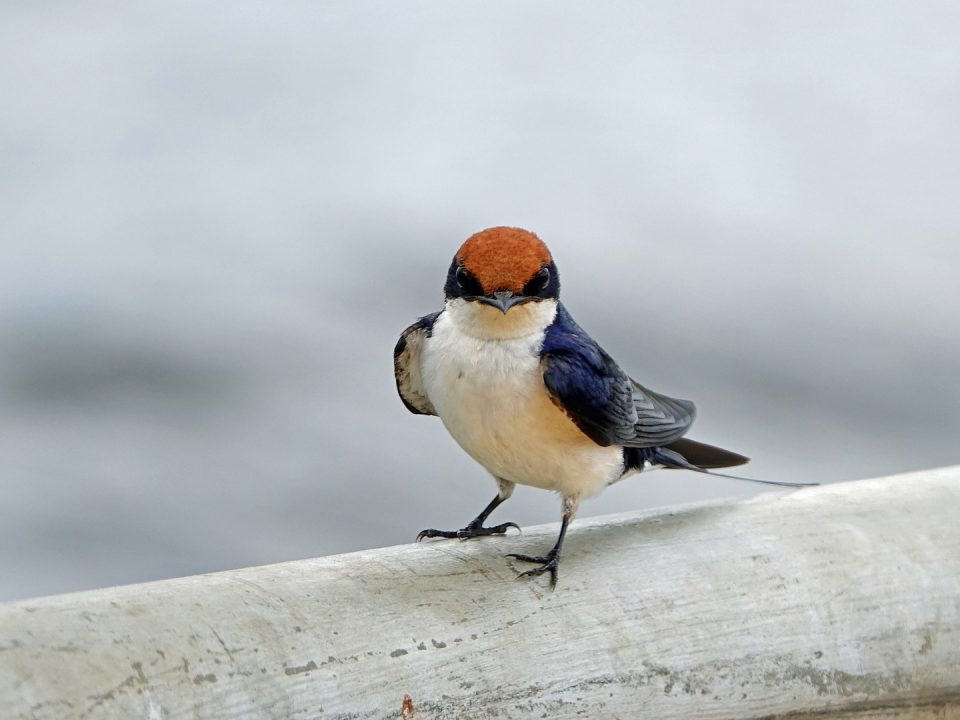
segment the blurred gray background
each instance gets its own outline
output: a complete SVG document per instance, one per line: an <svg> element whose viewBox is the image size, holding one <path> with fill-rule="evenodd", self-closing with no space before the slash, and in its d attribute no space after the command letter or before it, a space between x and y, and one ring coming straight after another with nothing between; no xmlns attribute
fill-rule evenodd
<svg viewBox="0 0 960 720"><path fill-rule="evenodd" d="M699 403L695 436L754 456L745 473L776 479L838 481L960 462L960 282L960 5L953 2L343 2L7 2L0 11L0 600L280 561L410 541L424 527L460 528L493 497L494 485L433 419L409 415L394 394L390 351L400 331L417 316L439 308L448 261L464 237L486 226L511 223L536 231L553 247L571 313L643 384ZM660 471L630 479L583 506L582 516L755 492L763 487ZM494 518L528 524L558 520L559 500L543 491L522 488Z"/></svg>

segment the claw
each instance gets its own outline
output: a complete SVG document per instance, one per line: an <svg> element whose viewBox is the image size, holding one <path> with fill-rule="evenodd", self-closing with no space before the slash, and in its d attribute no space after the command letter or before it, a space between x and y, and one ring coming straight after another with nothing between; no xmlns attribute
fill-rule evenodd
<svg viewBox="0 0 960 720"><path fill-rule="evenodd" d="M506 522L499 525L487 528L488 527L482 527L478 528L478 534L481 535L493 535L492 534L505 535L508 529L514 528L522 535L522 530L519 525L513 522ZM462 535L458 535L464 539L475 536L471 534ZM459 531L462 533L465 531Z"/></svg>
<svg viewBox="0 0 960 720"><path fill-rule="evenodd" d="M416 542L420 542L423 538L434 538L438 537L447 538L453 538L457 537L457 531L445 531L433 529L426 529L417 534Z"/></svg>
<svg viewBox="0 0 960 720"><path fill-rule="evenodd" d="M535 568L518 574L517 578L537 576L549 572L551 577L550 585L551 589L555 589L557 582L557 578L559 559L559 554L552 552L546 556L533 556L521 554L508 554L507 557L511 557L524 562L540 563L540 567Z"/></svg>

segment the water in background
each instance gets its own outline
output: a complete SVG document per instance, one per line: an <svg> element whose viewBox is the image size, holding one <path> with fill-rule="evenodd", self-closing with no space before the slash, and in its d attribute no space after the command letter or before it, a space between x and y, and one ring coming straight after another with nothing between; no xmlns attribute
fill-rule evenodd
<svg viewBox="0 0 960 720"><path fill-rule="evenodd" d="M700 415L693 436L752 455L749 472L761 477L837 481L960 462L960 282L960 130L960 10L955 3L765 2L560 4L552 2L181 3L3 3L0 11L0 600L409 542L422 527L460 527L494 495L494 485L431 418L409 416L394 393L390 352L399 332L415 317L438 308L448 260L464 237L487 225L516 224L536 231L554 248L569 309L635 377L652 388L698 401ZM631 479L583 506L584 515L756 492L758 487L661 471ZM544 492L522 488L495 517L527 524L557 520L560 502Z"/></svg>

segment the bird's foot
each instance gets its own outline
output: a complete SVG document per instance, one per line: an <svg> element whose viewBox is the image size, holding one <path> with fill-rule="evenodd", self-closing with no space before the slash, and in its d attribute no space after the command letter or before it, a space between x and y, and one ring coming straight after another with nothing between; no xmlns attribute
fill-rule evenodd
<svg viewBox="0 0 960 720"><path fill-rule="evenodd" d="M545 556L534 556L522 554L508 554L507 557L511 557L524 562L536 563L540 563L540 566L518 574L518 578L533 576L537 576L549 572L551 577L550 585L552 589L556 587L559 561L559 552L552 551Z"/></svg>
<svg viewBox="0 0 960 720"><path fill-rule="evenodd" d="M462 529L454 531L447 531L432 529L426 529L421 531L417 536L416 540L418 542L425 538L458 538L462 540L476 537L492 535L504 535L509 528L514 528L520 531L520 527L516 523L508 522L498 525L490 527L485 527L480 523L472 521L469 525Z"/></svg>

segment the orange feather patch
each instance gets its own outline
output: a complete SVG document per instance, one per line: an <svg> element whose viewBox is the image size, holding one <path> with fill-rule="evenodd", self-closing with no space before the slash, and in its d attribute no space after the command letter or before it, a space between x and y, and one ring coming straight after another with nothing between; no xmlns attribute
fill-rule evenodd
<svg viewBox="0 0 960 720"><path fill-rule="evenodd" d="M482 287L485 294L500 290L507 290L520 294L525 284L544 266L551 262L551 255L545 244L533 233L519 228L505 227L492 227L476 233L465 241L457 253L457 261L473 274Z"/></svg>

